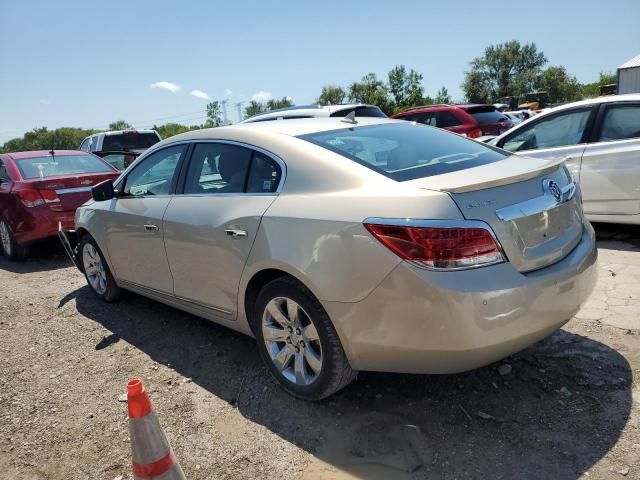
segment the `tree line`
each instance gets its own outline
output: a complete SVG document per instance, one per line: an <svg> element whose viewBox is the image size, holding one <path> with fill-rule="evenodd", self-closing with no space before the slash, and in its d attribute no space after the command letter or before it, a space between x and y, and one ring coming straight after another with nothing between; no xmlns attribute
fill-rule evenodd
<svg viewBox="0 0 640 480"><path fill-rule="evenodd" d="M515 40L487 47L482 56L472 59L469 70L465 72L462 87L466 101L476 103L493 103L501 97L510 96L519 97L531 91L546 91L549 103L558 104L598 96L600 86L616 82L615 73L601 72L597 81L582 84L561 65L550 65L544 53L533 43L522 44ZM422 85L424 78L423 74L398 64L388 72L385 80L370 72L349 86L325 85L315 101L322 105L334 105L348 102L377 105L388 115L415 106L454 102L444 85L432 96L426 94ZM66 127L53 130L42 127L26 132L23 137L10 140L0 147L0 152L59 149L77 149L84 138L98 131L93 129L71 128ZM164 138L195 129L215 127L222 125L221 105L216 100L206 105L206 122L198 125L184 125L172 122L152 127ZM262 102L252 100L244 110L244 118L277 109L293 106L291 98L286 96ZM125 120L119 120L109 125L109 130L119 130L132 127Z"/></svg>

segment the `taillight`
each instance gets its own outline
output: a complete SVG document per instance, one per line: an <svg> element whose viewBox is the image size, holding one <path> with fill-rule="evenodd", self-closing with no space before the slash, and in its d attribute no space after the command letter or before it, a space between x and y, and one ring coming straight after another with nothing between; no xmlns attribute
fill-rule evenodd
<svg viewBox="0 0 640 480"><path fill-rule="evenodd" d="M23 190L18 190L17 192L23 205L29 208L36 207L44 204L48 204L53 208L56 204L60 203L60 199L54 190L47 190L43 189L39 190L33 189L25 189Z"/></svg>
<svg viewBox="0 0 640 480"><path fill-rule="evenodd" d="M490 231L486 228L474 226L466 227L450 226L430 226L394 225L364 222L364 226L384 245L402 258L428 268L440 270L463 269L489 265L503 262L504 258L500 248Z"/></svg>
<svg viewBox="0 0 640 480"><path fill-rule="evenodd" d="M482 136L483 133L481 129L479 128L473 128L472 130L468 132L467 136L470 138L477 138L481 136Z"/></svg>

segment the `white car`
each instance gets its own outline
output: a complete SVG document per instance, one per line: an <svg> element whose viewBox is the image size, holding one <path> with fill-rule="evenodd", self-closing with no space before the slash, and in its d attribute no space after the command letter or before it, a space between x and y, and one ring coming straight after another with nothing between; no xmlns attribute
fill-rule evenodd
<svg viewBox="0 0 640 480"><path fill-rule="evenodd" d="M581 187L585 213L588 219L596 222L640 224L640 93L596 98L564 105L542 112L492 140L488 143L511 152L537 158L562 158Z"/></svg>
<svg viewBox="0 0 640 480"><path fill-rule="evenodd" d="M358 104L341 104L339 105L329 105L325 106L319 105L314 105L296 106L273 110L253 116L244 120L239 123L249 123L276 120L281 120L311 118L344 117L353 112L359 117L375 117L384 118L388 116L378 107L374 105Z"/></svg>

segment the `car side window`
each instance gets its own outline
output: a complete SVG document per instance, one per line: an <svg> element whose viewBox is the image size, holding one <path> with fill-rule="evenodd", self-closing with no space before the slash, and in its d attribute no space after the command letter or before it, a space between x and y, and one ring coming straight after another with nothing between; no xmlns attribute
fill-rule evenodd
<svg viewBox="0 0 640 480"><path fill-rule="evenodd" d="M4 183L8 183L9 180L7 171L3 161L1 159L0 161L0 184Z"/></svg>
<svg viewBox="0 0 640 480"><path fill-rule="evenodd" d="M520 129L510 136L506 137L501 146L505 150L513 152L519 151L550 148L579 144L582 140L592 109L583 109L556 115L541 120L533 124L528 125Z"/></svg>
<svg viewBox="0 0 640 480"><path fill-rule="evenodd" d="M234 145L218 143L202 143L195 146L187 171L184 190L184 194L221 193L244 193L252 152L250 149Z"/></svg>
<svg viewBox="0 0 640 480"><path fill-rule="evenodd" d="M280 181L281 173L280 167L274 160L259 152L255 152L252 159L246 190L247 193L272 193L276 192Z"/></svg>
<svg viewBox="0 0 640 480"><path fill-rule="evenodd" d="M436 114L432 112L433 113L420 113L411 115L404 117L404 119L431 126L436 126Z"/></svg>
<svg viewBox="0 0 640 480"><path fill-rule="evenodd" d="M440 128L444 128L458 126L462 124L457 117L448 111L441 111L437 113L437 126Z"/></svg>
<svg viewBox="0 0 640 480"><path fill-rule="evenodd" d="M128 196L168 195L169 194L178 163L185 150L185 145L180 145L162 149L148 156L131 171L126 177L123 193Z"/></svg>
<svg viewBox="0 0 640 480"><path fill-rule="evenodd" d="M89 150L89 138L87 138L83 140L80 147L80 150L87 151Z"/></svg>
<svg viewBox="0 0 640 480"><path fill-rule="evenodd" d="M612 105L607 107L604 117L601 132L598 141L609 141L636 138L640 138L640 104L632 105Z"/></svg>

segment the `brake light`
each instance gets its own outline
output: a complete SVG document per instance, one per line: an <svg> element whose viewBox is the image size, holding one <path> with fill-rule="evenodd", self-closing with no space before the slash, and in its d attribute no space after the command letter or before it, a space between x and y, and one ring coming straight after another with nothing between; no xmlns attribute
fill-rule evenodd
<svg viewBox="0 0 640 480"><path fill-rule="evenodd" d="M18 190L17 192L20 198L22 204L26 207L31 208L46 204L50 205L53 208L56 204L60 203L60 199L54 190L48 190L44 189L40 190L32 189L26 189L22 190Z"/></svg>
<svg viewBox="0 0 640 480"><path fill-rule="evenodd" d="M472 130L468 132L467 136L470 138L477 138L481 136L482 136L483 133L481 129L479 128L473 128Z"/></svg>
<svg viewBox="0 0 640 480"><path fill-rule="evenodd" d="M372 235L384 245L402 258L428 268L440 270L463 269L489 265L503 262L504 258L500 248L490 231L484 228L470 227L437 227L403 226L367 223L363 224Z"/></svg>

